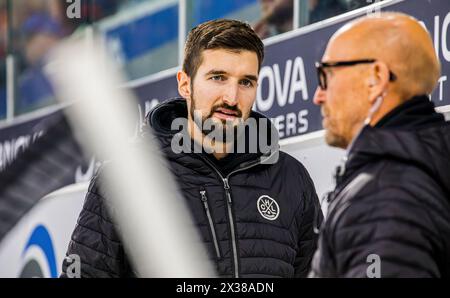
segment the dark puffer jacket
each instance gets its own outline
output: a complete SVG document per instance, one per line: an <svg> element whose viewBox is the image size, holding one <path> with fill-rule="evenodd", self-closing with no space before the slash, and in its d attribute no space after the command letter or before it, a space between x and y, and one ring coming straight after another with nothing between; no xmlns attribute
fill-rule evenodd
<svg viewBox="0 0 450 298"><path fill-rule="evenodd" d="M330 202L328 214L321 228L318 250L314 257L311 276L322 277L375 277L379 272L381 277L450 277L450 123L446 123L442 115L435 113L433 105L426 96L414 98L389 113L374 128L366 127L355 142L344 169L341 169L336 189L330 196Z"/></svg>
<svg viewBox="0 0 450 298"><path fill-rule="evenodd" d="M216 263L218 275L224 277L302 277L307 275L318 237L314 232L313 225L314 218L321 220L322 216L312 180L301 163L280 151L278 161L274 164L265 164L261 162L268 158L264 152L254 155L245 155L241 162L227 175L222 174L215 164L205 154L183 153L175 154L171 148L171 141L175 132L170 130L170 124L174 118L186 117L187 112L185 100L176 100L163 103L156 107L148 117L148 123L161 145L162 151L169 162L170 168L189 207L212 260ZM67 255L78 254L82 262L81 269L83 277L115 277L132 276L133 274L116 228L105 207L105 188L98 174L91 182L84 206L72 236ZM265 200L270 204L275 212L269 220L262 216L263 212L258 210L258 205ZM71 262L63 261L63 277ZM252 117L263 117L253 112ZM260 209L271 206L260 205Z"/></svg>

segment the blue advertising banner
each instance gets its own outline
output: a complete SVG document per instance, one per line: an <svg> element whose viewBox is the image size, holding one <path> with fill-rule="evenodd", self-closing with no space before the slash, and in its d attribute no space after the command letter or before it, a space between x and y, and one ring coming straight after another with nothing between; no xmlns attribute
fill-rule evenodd
<svg viewBox="0 0 450 298"><path fill-rule="evenodd" d="M35 119L1 129L0 132L0 171L3 171L3 169L14 161L19 153L27 148L36 141L36 139L44 133L44 131L40 130L38 124L43 120L50 117L53 117L53 113L52 115L43 116Z"/></svg>

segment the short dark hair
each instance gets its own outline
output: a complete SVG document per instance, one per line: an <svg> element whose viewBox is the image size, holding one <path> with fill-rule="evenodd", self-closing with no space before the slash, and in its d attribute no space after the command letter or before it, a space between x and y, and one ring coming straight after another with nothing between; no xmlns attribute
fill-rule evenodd
<svg viewBox="0 0 450 298"><path fill-rule="evenodd" d="M258 72L261 67L262 62L264 58L264 46L261 40L250 26L249 24L236 20L222 19L218 19L205 22L193 28L189 33L185 46L183 66L183 70L189 77L193 78L202 62L202 51L210 49L225 49L234 51L247 50L256 53L258 60Z"/></svg>

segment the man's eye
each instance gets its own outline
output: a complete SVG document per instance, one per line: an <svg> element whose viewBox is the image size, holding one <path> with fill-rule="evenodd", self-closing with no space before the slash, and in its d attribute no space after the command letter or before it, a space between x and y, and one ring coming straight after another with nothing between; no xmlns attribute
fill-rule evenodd
<svg viewBox="0 0 450 298"><path fill-rule="evenodd" d="M223 75L215 75L210 78L210 79L214 81L221 81L225 80L225 79Z"/></svg>
<svg viewBox="0 0 450 298"><path fill-rule="evenodd" d="M246 87L253 87L253 82L251 80L245 79L241 81L241 84Z"/></svg>

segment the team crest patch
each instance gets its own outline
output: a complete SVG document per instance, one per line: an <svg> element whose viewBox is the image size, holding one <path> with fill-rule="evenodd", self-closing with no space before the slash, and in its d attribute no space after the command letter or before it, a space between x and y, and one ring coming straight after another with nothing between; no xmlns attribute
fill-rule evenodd
<svg viewBox="0 0 450 298"><path fill-rule="evenodd" d="M268 220L272 221L277 219L279 215L280 211L280 209L278 203L272 198L267 195L262 195L257 201L257 206L258 210L262 217Z"/></svg>

